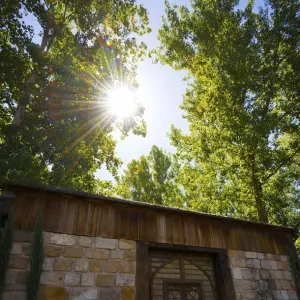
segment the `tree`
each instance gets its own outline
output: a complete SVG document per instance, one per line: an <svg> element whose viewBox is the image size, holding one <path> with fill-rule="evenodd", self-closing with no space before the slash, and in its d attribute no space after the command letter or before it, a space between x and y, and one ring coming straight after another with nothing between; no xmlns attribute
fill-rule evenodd
<svg viewBox="0 0 300 300"><path fill-rule="evenodd" d="M30 181L45 183L93 192L97 183L93 173L105 163L108 169L116 176L116 171L120 163L114 152L116 143L111 134L114 127L118 127L125 135L132 129L134 133L144 134L145 130L142 118L143 111L140 107L129 122L120 122L114 116L109 114L106 105L106 95L110 87L118 81L136 87L135 77L136 63L144 54L145 44L138 45L132 34L141 35L149 30L146 10L131 0L120 1L116 0L103 1L97 0L83 1L79 0L73 1L32 0L28 1L4 0L0 9L0 86L0 180ZM36 45L32 39L38 34L32 27L25 24L24 19L28 14L36 18L42 29L40 33L41 43Z"/></svg>
<svg viewBox="0 0 300 300"><path fill-rule="evenodd" d="M171 142L177 149L177 154L182 165L178 178L188 196L191 207L206 212L251 219L285 225L299 226L299 215L300 133L299 121L300 103L300 46L299 42L300 24L300 1L267 0L265 6L260 8L258 12L253 11L254 1L249 1L245 9L238 8L238 0L192 0L190 10L186 7L166 4L166 15L158 36L162 45L156 52L160 61L178 70L188 71L189 85L182 104L184 116L189 121L189 132L185 134L175 127L171 128Z"/></svg>
<svg viewBox="0 0 300 300"><path fill-rule="evenodd" d="M117 194L124 198L131 199L137 201L145 202L176 207L184 207L184 198L180 188L176 182L176 177L179 165L176 162L175 157L158 147L153 145L148 156L142 156L136 160L132 160L128 165L126 170L124 170L124 175L120 177L115 188Z"/></svg>

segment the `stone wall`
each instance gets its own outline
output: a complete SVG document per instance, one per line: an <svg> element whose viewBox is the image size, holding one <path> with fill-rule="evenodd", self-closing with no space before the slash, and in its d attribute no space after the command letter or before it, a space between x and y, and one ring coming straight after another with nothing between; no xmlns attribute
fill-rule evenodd
<svg viewBox="0 0 300 300"><path fill-rule="evenodd" d="M279 299L288 300L298 300L296 292L296 287L290 267L290 263L287 256L262 253L229 250L228 253L230 258L230 262L237 300L247 299L268 300L275 300Z"/></svg>
<svg viewBox="0 0 300 300"><path fill-rule="evenodd" d="M45 258L41 280L41 300L99 300L133 300L135 291L136 251L136 246L134 241L99 238L61 234L49 233L44 232L44 246ZM6 282L6 291L4 295L4 300L25 300L25 285L28 267L28 259L30 243L28 238L19 235L14 243L10 259Z"/></svg>

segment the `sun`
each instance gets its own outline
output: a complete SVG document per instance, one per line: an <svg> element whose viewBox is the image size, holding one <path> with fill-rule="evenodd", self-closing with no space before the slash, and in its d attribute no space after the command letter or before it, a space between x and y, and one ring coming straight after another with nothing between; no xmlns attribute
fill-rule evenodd
<svg viewBox="0 0 300 300"><path fill-rule="evenodd" d="M129 87L125 85L120 85L116 86L108 92L107 97L107 101L108 109L110 114L115 116L119 119L129 118L129 117L133 116L135 112L137 107L136 96L133 90Z"/></svg>

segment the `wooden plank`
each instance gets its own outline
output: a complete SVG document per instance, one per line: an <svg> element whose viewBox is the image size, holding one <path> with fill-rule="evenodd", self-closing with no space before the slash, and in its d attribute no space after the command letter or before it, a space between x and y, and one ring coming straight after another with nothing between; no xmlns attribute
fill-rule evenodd
<svg viewBox="0 0 300 300"><path fill-rule="evenodd" d="M166 242L172 244L174 244L174 236L173 229L174 231L173 224L173 218L171 214L166 214Z"/></svg>
<svg viewBox="0 0 300 300"><path fill-rule="evenodd" d="M109 238L117 238L118 234L118 229L116 225L116 220L117 222L116 216L116 212L117 206L112 204L110 204L109 207L109 229Z"/></svg>
<svg viewBox="0 0 300 300"><path fill-rule="evenodd" d="M36 221L36 217L37 215L39 202L37 194L32 194L26 193L27 203L26 213L25 216L25 222L23 225L25 229L33 229Z"/></svg>
<svg viewBox="0 0 300 300"><path fill-rule="evenodd" d="M52 218L50 230L53 232L61 232L62 222L64 217L65 217L64 213L65 213L67 199L63 198L56 198L51 201L51 210L50 214L52 214Z"/></svg>
<svg viewBox="0 0 300 300"><path fill-rule="evenodd" d="M265 252L262 250L264 250L262 245L261 242L260 236L256 229L252 229L254 228L250 229L252 230L253 238L254 238L255 246L257 252L261 253Z"/></svg>
<svg viewBox="0 0 300 300"><path fill-rule="evenodd" d="M186 245L192 245L190 240L190 236L189 225L188 218L184 218L183 221L183 244Z"/></svg>
<svg viewBox="0 0 300 300"><path fill-rule="evenodd" d="M267 246L268 250L268 253L274 254L275 252L273 244L269 234L269 231L265 230L263 230L263 235L266 241Z"/></svg>
<svg viewBox="0 0 300 300"><path fill-rule="evenodd" d="M157 235L156 233L157 242L164 243L166 243L166 218L165 214L159 213L157 213L156 218L156 229Z"/></svg>
<svg viewBox="0 0 300 300"><path fill-rule="evenodd" d="M75 234L75 230L76 228L78 211L79 205L78 200L74 199L67 199L67 205L66 212L64 216L62 227L62 232L68 234Z"/></svg>
<svg viewBox="0 0 300 300"><path fill-rule="evenodd" d="M27 203L27 199L24 193L17 193L16 198L14 201L14 224L16 229L21 229L23 228L22 225L26 216Z"/></svg>
<svg viewBox="0 0 300 300"><path fill-rule="evenodd" d="M183 244L184 241L183 236L183 221L180 217L174 216L173 217L173 223L174 231L173 229L174 235L174 243L177 244Z"/></svg>
<svg viewBox="0 0 300 300"><path fill-rule="evenodd" d="M87 225L87 235L90 236L95 236L97 235L98 221L98 209L100 213L101 207L101 205L100 205L95 202L90 202L89 205Z"/></svg>
<svg viewBox="0 0 300 300"><path fill-rule="evenodd" d="M189 231L188 236L189 234L189 245L196 246L202 246L202 241L199 241L197 235L197 226L201 226L201 224L195 217L191 216L189 218L188 216L188 221Z"/></svg>
<svg viewBox="0 0 300 300"><path fill-rule="evenodd" d="M279 249L277 241L277 236L276 238L275 232L270 232L270 239L273 245L275 255L276 254L281 254Z"/></svg>
<svg viewBox="0 0 300 300"><path fill-rule="evenodd" d="M119 224L118 237L122 239L129 239L130 233L130 209L127 209L124 205L123 207L119 207L119 213L118 211L119 220Z"/></svg>
<svg viewBox="0 0 300 300"><path fill-rule="evenodd" d="M139 234L139 217L138 210L136 209L131 209L130 212L130 221L129 238L131 240L138 240ZM154 222L153 227L155 224Z"/></svg>
<svg viewBox="0 0 300 300"><path fill-rule="evenodd" d="M47 195L41 195L39 196L40 202L43 218L43 229L47 231L51 231L52 217L52 212L51 214L52 208L52 200L51 196L46 194Z"/></svg>
<svg viewBox="0 0 300 300"><path fill-rule="evenodd" d="M236 226L233 226L235 234L234 233L235 239L235 243L236 241L237 249L235 250L244 250L244 246L242 240L242 234L243 234L240 227Z"/></svg>
<svg viewBox="0 0 300 300"><path fill-rule="evenodd" d="M240 230L241 238L244 252L245 251L251 251L250 248L249 240L248 239L247 232L245 228L246 227L240 227L239 232Z"/></svg>
<svg viewBox="0 0 300 300"><path fill-rule="evenodd" d="M230 249L234 250L238 250L238 246L236 240L236 236L235 229L233 225L234 224L228 223L227 225L229 234L230 246L231 248Z"/></svg>
<svg viewBox="0 0 300 300"><path fill-rule="evenodd" d="M148 240L148 221L147 210L141 209L139 209L139 240L146 241Z"/></svg>
<svg viewBox="0 0 300 300"><path fill-rule="evenodd" d="M101 207L101 211L100 213L98 222L100 223L98 227L98 231L97 235L102 237L104 238L108 238L110 235L109 229L110 223L110 205L106 203L102 203Z"/></svg>
<svg viewBox="0 0 300 300"><path fill-rule="evenodd" d="M77 219L76 230L76 234L79 235L86 235L87 230L87 226L88 208L88 204L90 204L86 201L79 201L78 215Z"/></svg>
<svg viewBox="0 0 300 300"><path fill-rule="evenodd" d="M220 225L220 226L222 242L224 249L232 249L230 238L229 229L228 223L226 222L222 222L221 220Z"/></svg>
<svg viewBox="0 0 300 300"><path fill-rule="evenodd" d="M148 210L147 213L148 232L148 241L153 242L155 242L157 238L156 235L156 215L155 211L151 210Z"/></svg>
<svg viewBox="0 0 300 300"><path fill-rule="evenodd" d="M257 250L255 244L255 238L253 232L253 231L250 227L246 227L245 230L247 235L249 246L249 251L252 252L257 252Z"/></svg>

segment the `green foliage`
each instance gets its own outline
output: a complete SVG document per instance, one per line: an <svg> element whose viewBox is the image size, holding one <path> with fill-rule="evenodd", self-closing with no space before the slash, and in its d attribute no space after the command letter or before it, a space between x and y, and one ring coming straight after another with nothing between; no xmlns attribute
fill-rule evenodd
<svg viewBox="0 0 300 300"><path fill-rule="evenodd" d="M0 238L0 258L1 256L0 263L0 299L2 299L3 295L2 295L4 288L6 276L6 274L9 258L13 243L13 225L14 219L13 210L12 210L6 221L4 229L2 234Z"/></svg>
<svg viewBox="0 0 300 300"><path fill-rule="evenodd" d="M175 180L178 170L179 165L177 163L175 157L156 146L152 146L151 150L148 156L142 156L136 160L132 160L128 165L126 170L124 170L124 175L119 178L114 191L121 197L128 199L162 205L177 207L184 207L184 198L180 189Z"/></svg>
<svg viewBox="0 0 300 300"><path fill-rule="evenodd" d="M257 13L253 8L254 1L249 1L244 10L239 9L237 0L214 1L208 0L191 0L191 9L166 3L166 15L158 36L162 45L156 52L161 62L169 65L178 70L185 69L188 73L188 87L182 105L184 116L189 123L189 131L186 135L180 130L172 127L170 136L172 144L177 148L177 155L182 166L178 175L178 180L183 187L187 197L189 206L199 211L293 226L299 229L300 219L299 177L300 171L300 129L299 124L300 100L300 53L299 49L300 1L269 0Z"/></svg>
<svg viewBox="0 0 300 300"><path fill-rule="evenodd" d="M39 208L33 232L33 239L30 252L29 261L30 270L27 282L26 291L27 296L26 297L27 300L39 300L40 280L40 276L41 276L44 259L43 238L43 228L42 214L40 208Z"/></svg>
<svg viewBox="0 0 300 300"><path fill-rule="evenodd" d="M69 1L35 0L27 1L3 0L0 9L0 46L1 50L0 67L0 181L25 181L49 184L92 192L96 190L97 182L94 176L95 171L103 165L115 176L121 161L115 155L116 142L111 134L115 127L119 128L125 135L131 130L136 134L146 134L142 118L143 108L138 109L134 117L127 122L121 122L108 113L106 94L116 81L136 87L135 79L137 62L144 55L146 47L143 43L138 44L132 34L141 35L149 31L147 13L145 9L131 0L120 1L114 0ZM36 18L42 29L40 33L34 28L25 24L24 19L28 15ZM34 42L38 33L42 39L39 45ZM106 45L106 35L110 38L111 46Z"/></svg>

